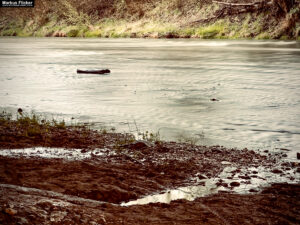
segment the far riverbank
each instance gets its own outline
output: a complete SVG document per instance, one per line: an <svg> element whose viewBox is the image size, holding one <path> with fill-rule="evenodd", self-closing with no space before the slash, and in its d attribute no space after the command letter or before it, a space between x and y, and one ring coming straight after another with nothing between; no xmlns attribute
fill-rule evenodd
<svg viewBox="0 0 300 225"><path fill-rule="evenodd" d="M192 0L184 1L180 0L164 1L153 0L149 1L108 1L102 2L86 1L80 4L77 2L65 0L56 2L37 0L34 8L0 8L0 36L41 37L91 37L114 38L188 38L211 39L268 39L299 40L300 28L300 14L299 1L287 0L275 0L255 1L249 0L240 2L236 1L198 1Z"/></svg>

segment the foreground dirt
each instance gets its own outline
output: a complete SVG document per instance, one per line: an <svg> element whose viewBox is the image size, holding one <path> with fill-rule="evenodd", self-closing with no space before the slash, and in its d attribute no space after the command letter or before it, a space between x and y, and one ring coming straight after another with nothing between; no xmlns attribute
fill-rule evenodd
<svg viewBox="0 0 300 225"><path fill-rule="evenodd" d="M300 209L300 185L277 184L259 193L248 195L240 195L229 192L235 187L228 187L228 193L220 193L207 197L199 198L192 202L180 200L165 204L160 203L122 207L119 203L137 199L145 195L158 192L170 188L174 188L193 184L192 177L197 177L201 180L205 177L216 177L226 166L222 162L227 162L239 167L251 166L256 167L263 165L267 167L272 167L277 159L272 156L264 156L248 150L231 150L220 147L189 146L184 144L172 143L162 143L140 149L131 149L138 144L129 145L121 151L113 154L110 150L99 156L95 155L88 159L82 160L49 159L32 157L22 157L14 158L0 156L0 224L296 224L300 223L300 217L298 213ZM282 170L297 166L298 164L283 163ZM241 182L250 182L246 176Z"/></svg>
<svg viewBox="0 0 300 225"><path fill-rule="evenodd" d="M168 188L173 188L193 183L189 178L196 177L202 179L205 177L209 178L217 176L227 166L220 163L223 161L234 164L239 167L248 166L257 166L263 165L271 167L275 159L260 155L252 151L244 150L242 151L226 149L221 147L201 147L197 146L193 147L184 144L170 143L165 143L139 149L124 149L120 152L111 154L112 150L107 150L104 156L93 154L91 159L70 161L62 159L27 158L23 157L17 158L0 157L0 183L29 187L58 192L90 199L108 202L115 203L137 199L138 197ZM81 150L84 152L88 150Z"/></svg>
<svg viewBox="0 0 300 225"><path fill-rule="evenodd" d="M1 187L0 198L1 211L0 214L0 222L3 224L300 224L300 218L299 212L300 208L300 202L299 198L300 190L300 185L276 184L259 194L251 195L219 194L203 198L190 202L183 200L171 202L171 204L151 204L143 206L139 206L123 207L116 205L79 199L66 198L65 196L54 196L46 192L40 192L33 190L26 191L13 187Z"/></svg>
<svg viewBox="0 0 300 225"><path fill-rule="evenodd" d="M174 201L169 204L160 203L122 207L120 203L138 199L144 196L170 189L192 185L206 185L201 181L210 178L215 178L229 165L237 168L228 179L233 179L234 174L242 168L257 168L261 166L271 169L276 168L273 172L277 174L284 174L284 171L293 171L294 175L299 172L299 163L292 163L279 161L286 154L282 153L271 154L266 151L260 153L248 150L227 149L221 146L206 147L172 142L164 142L134 141L130 135L114 133L109 134L82 128L81 132L77 128L48 126L35 124L31 120L29 127L39 131L28 135L28 126L23 126L13 121L2 121L0 128L1 135L0 142L0 153L9 152L0 156L0 224L296 224L300 223L299 213L300 209L300 185L277 184L261 192L249 195L240 195L232 193L235 187L244 184L251 184L251 177L258 177L255 173L249 173L239 177L239 181L229 185L219 181L218 185L226 187L226 192L220 192L211 196L199 198L191 202L183 200ZM65 158L47 158L43 148L39 149L41 157L37 157L26 153L23 149L16 150L19 154L8 154L13 150L4 150L12 148L31 147L35 146L54 147L62 147L66 148ZM75 151L73 147L80 148L80 154L90 157L66 159ZM291 174L290 180L295 179Z"/></svg>

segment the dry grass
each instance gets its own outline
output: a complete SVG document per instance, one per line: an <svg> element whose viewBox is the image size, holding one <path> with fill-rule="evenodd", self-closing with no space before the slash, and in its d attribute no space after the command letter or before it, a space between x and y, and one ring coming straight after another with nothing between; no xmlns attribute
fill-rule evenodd
<svg viewBox="0 0 300 225"><path fill-rule="evenodd" d="M255 37L259 39L272 38L279 38L283 36L290 38L298 38L297 24L299 24L299 2L293 8L283 7L287 11L287 15L282 15L283 12L275 8L266 9L258 12L248 12L219 18L200 23L192 23L192 22L216 17L223 7L209 0L104 0L93 1L91 0L82 1L78 0L62 0L56 1L36 0L36 6L33 8L21 9L8 9L0 8L0 35L5 36L58 36L81 37L138 37L161 38L172 38L176 37L187 38L191 37L200 38L251 38Z"/></svg>

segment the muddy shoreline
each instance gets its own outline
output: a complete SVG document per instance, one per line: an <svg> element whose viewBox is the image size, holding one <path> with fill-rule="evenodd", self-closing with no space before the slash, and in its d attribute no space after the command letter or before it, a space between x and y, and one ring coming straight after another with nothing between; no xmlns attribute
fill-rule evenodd
<svg viewBox="0 0 300 225"><path fill-rule="evenodd" d="M183 143L142 140L133 140L129 134L100 132L84 128L62 126L58 127L50 126L45 133L43 124L38 124L40 130L32 135L23 135L28 126L22 127L17 121L7 121L0 126L1 137L0 142L0 224L200 224L300 224L300 206L299 163L285 160L285 152L273 153L266 151L257 152L249 150L227 149L221 146L199 146ZM180 200L172 201L168 204L158 202L141 205L121 206L122 203L137 200L149 195L165 193L169 190L191 186L199 187L208 185L207 181L214 181L213 185L209 190L211 194L197 195L194 201ZM279 180L281 184L272 184ZM29 127L34 127L30 121Z"/></svg>
<svg viewBox="0 0 300 225"><path fill-rule="evenodd" d="M122 207L110 204L76 200L73 199L67 200L59 196L52 197L45 194L32 191L19 190L18 188L1 186L0 199L1 206L0 221L4 224L299 224L300 220L299 213L299 203L300 185L276 184L259 194L251 195L224 194L218 194L204 198L199 198L194 201L179 200L175 201L170 204L162 204L158 203L141 206ZM11 215L6 212L8 208L12 208L15 214ZM11 193L5 197L4 193Z"/></svg>

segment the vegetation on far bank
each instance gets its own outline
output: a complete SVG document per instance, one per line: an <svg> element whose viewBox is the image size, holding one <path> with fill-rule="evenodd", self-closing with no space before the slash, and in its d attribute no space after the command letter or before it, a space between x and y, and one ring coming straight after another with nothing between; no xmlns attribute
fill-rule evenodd
<svg viewBox="0 0 300 225"><path fill-rule="evenodd" d="M225 38L234 39L300 39L300 2L292 0L264 0L258 4L253 0L240 1L234 0L227 1L199 0L145 0L141 1L133 0L106 0L96 1L88 0L83 2L78 0L65 0L53 1L37 0L34 8L0 8L0 36L33 36L42 37L46 36L61 37L105 37L114 38L118 37L145 38L196 38L209 39L216 38L221 39Z"/></svg>

